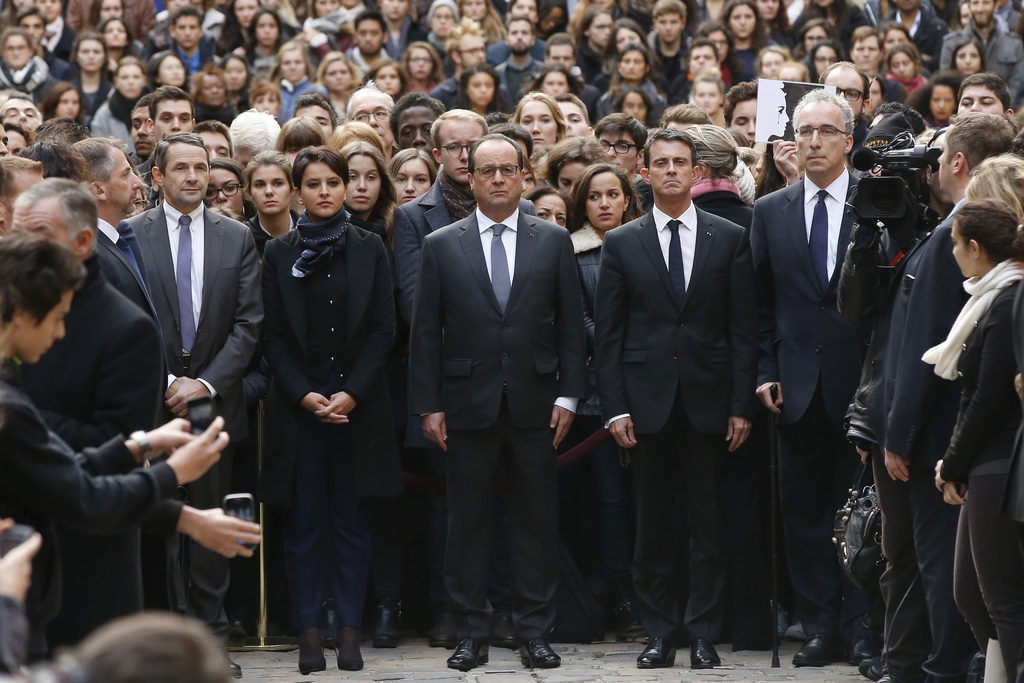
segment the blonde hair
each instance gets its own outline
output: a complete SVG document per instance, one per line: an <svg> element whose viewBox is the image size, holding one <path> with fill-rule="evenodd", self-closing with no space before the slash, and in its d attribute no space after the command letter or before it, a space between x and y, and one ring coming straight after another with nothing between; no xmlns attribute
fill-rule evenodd
<svg viewBox="0 0 1024 683"><path fill-rule="evenodd" d="M568 130L568 125L563 112L555 99L549 95L545 93L537 91L532 91L523 96L519 101L513 113L511 121L512 122L520 125L523 107L530 102L536 101L544 103L549 108L558 128L557 141L564 139Z"/></svg>
<svg viewBox="0 0 1024 683"><path fill-rule="evenodd" d="M432 124L430 133L433 146L437 149L441 147L440 133L443 123L456 120L476 122L482 128L482 135L488 134L488 126L484 117L477 113L466 109L451 109L441 114Z"/></svg>
<svg viewBox="0 0 1024 683"><path fill-rule="evenodd" d="M351 75L351 83L346 96L350 95L361 85L363 78L363 74L360 68L342 52L338 51L332 51L323 58L316 72L316 80L318 84L323 85L323 79L330 66L336 62L344 62L349 68Z"/></svg>
<svg viewBox="0 0 1024 683"><path fill-rule="evenodd" d="M337 127L331 136L328 145L335 150L339 151L348 144L357 141L366 142L374 146L384 153L384 143L377 131L367 123L356 121L350 121Z"/></svg>
<svg viewBox="0 0 1024 683"><path fill-rule="evenodd" d="M459 50L458 45L462 37L466 35L475 35L486 41L485 35L479 23L466 17L462 17L449 31L444 47L446 54Z"/></svg>
<svg viewBox="0 0 1024 683"><path fill-rule="evenodd" d="M994 199L1005 204L1017 214L1019 220L1024 219L1024 202L1021 195L1021 189L1024 185L1024 159L1014 154L1007 153L985 159L973 170L965 192L965 198L971 202L983 199Z"/></svg>

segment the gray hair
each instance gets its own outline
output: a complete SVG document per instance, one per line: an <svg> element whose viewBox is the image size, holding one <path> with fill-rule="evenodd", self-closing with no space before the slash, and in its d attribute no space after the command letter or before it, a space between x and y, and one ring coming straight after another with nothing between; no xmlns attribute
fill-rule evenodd
<svg viewBox="0 0 1024 683"><path fill-rule="evenodd" d="M854 113L848 102L837 94L824 88L817 88L807 93L798 103L793 113L793 127L794 131L800 126L799 122L803 109L811 103L823 101L833 104L839 108L842 114L844 131L848 136L852 133L854 126Z"/></svg>
<svg viewBox="0 0 1024 683"><path fill-rule="evenodd" d="M694 143L696 153L694 163L704 163L710 172L710 178L722 179L730 177L737 169L738 157L735 142L729 132L723 128L712 125L696 125L688 127L686 131Z"/></svg>
<svg viewBox="0 0 1024 683"><path fill-rule="evenodd" d="M361 94L378 94L384 97L389 111L394 109L394 101L393 97L379 89L374 80L371 79L358 89L349 97L346 108L346 117L351 120L354 107L353 104Z"/></svg>
<svg viewBox="0 0 1024 683"><path fill-rule="evenodd" d="M236 116L229 129L230 137L236 152L242 150L257 153L273 149L281 129L280 125L273 116L268 113L251 109Z"/></svg>
<svg viewBox="0 0 1024 683"><path fill-rule="evenodd" d="M117 150L127 154L126 145L120 140L113 138L89 138L75 143L74 148L80 153L87 163L92 181L108 182L115 167L115 162L110 155L110 150Z"/></svg>
<svg viewBox="0 0 1024 683"><path fill-rule="evenodd" d="M50 177L31 186L19 195L14 204L14 213L46 200L57 198L61 207L69 239L73 240L83 230L96 231L98 226L98 211L96 199L83 183L63 178Z"/></svg>

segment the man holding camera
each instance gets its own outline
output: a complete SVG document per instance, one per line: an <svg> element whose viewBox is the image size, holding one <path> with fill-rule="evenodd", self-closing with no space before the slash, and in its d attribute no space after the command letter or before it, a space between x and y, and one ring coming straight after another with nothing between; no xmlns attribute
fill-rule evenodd
<svg viewBox="0 0 1024 683"><path fill-rule="evenodd" d="M846 498L858 460L842 429L843 416L859 381L859 369L867 344L866 332L839 314L836 301L838 283L852 225L844 204L858 181L845 167L845 156L853 147L854 112L845 97L816 89L803 98L794 111L797 153L806 177L801 181L756 201L751 232L753 263L761 285L759 306L761 322L758 397L777 416L780 445L779 478L788 563L797 599L796 615L808 637L793 659L794 666L823 666L842 659L844 646L851 664L879 654L861 623L867 598L842 575L832 541L833 516Z"/></svg>
<svg viewBox="0 0 1024 683"><path fill-rule="evenodd" d="M963 277L952 254L952 218L962 204L971 170L985 159L1007 150L1014 132L1004 117L986 113L965 113L946 131L937 173L931 174L930 187L941 205L953 206L946 220L914 246L902 243L907 252L894 270L882 239L874 239L866 249L855 236L840 283L843 314L858 321L877 317L872 343L875 357L867 366L857 400L866 402L864 414L877 445L862 442L858 447L863 457L870 457L883 516L882 549L889 562L879 584L885 603L886 658L885 673L892 680L963 680L976 643L952 599L954 548L959 509L945 504L934 486L934 467L949 445L958 410L961 389L957 383L941 379L921 358L926 350L944 339L966 300ZM888 238L902 242L890 229ZM888 291L884 299L873 294Z"/></svg>

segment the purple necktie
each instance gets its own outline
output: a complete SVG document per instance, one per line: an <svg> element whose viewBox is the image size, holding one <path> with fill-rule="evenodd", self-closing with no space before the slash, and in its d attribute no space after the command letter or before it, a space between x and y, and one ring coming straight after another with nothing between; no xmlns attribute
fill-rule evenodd
<svg viewBox="0 0 1024 683"><path fill-rule="evenodd" d="M183 214L178 221L179 231L178 254L176 270L177 291L182 345L184 351L191 351L196 335L191 286L192 244L190 229L191 217Z"/></svg>

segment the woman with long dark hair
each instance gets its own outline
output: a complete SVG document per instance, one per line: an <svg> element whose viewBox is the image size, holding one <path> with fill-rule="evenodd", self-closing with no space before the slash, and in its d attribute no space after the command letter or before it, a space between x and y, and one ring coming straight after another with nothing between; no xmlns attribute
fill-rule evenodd
<svg viewBox="0 0 1024 683"><path fill-rule="evenodd" d="M91 126L94 137L115 137L125 143L131 153L135 152L132 137L132 122L131 115L137 102L146 90L146 81L143 63L138 59L130 56L122 58L114 75L114 88L106 101L98 109Z"/></svg>
<svg viewBox="0 0 1024 683"><path fill-rule="evenodd" d="M728 0L722 12L722 21L729 30L733 41L733 48L739 61L741 69L736 82L745 82L757 77L756 55L769 43L768 28L758 12L758 7L754 0Z"/></svg>
<svg viewBox="0 0 1024 683"><path fill-rule="evenodd" d="M322 145L300 151L293 168L293 181L304 210L294 231L266 243L262 274L264 305L263 346L272 377L267 405L269 457L263 465L264 499L286 508L285 555L296 628L299 632L299 669L302 674L326 669L319 626L326 585L337 603L337 666L344 671L362 669L359 637L368 572L372 523L367 498L400 494L401 484L390 402L384 370L394 340L395 316L393 289L387 251L379 236L352 225L345 203L350 169L343 155ZM325 553L332 553L332 562L323 562Z"/></svg>
<svg viewBox="0 0 1024 683"><path fill-rule="evenodd" d="M132 37L128 23L123 18L115 17L104 20L97 29L98 33L103 36L107 51L107 72L113 74L116 70L118 64L123 57L130 56L139 57L139 49Z"/></svg>
<svg viewBox="0 0 1024 683"><path fill-rule="evenodd" d="M82 107L85 112L85 122L87 126L97 109L107 98L113 85L107 78L107 56L106 45L101 34L94 32L87 32L78 35L72 47L70 61L76 73L73 83L82 95Z"/></svg>
<svg viewBox="0 0 1024 683"><path fill-rule="evenodd" d="M217 44L217 52L221 55L226 55L245 46L245 39L256 13L260 7L259 0L228 0L224 8L224 18Z"/></svg>
<svg viewBox="0 0 1024 683"><path fill-rule="evenodd" d="M464 70L460 77L457 95L457 107L473 111L483 116L495 112L508 111L510 106L501 93L501 80L494 67L486 63L482 63Z"/></svg>
<svg viewBox="0 0 1024 683"><path fill-rule="evenodd" d="M350 215L352 224L378 235L384 242L386 246L390 246L393 240L393 215L397 202L396 193L382 152L376 147L369 143L359 141L346 144L339 152L346 160L349 169L348 188L345 201L345 206Z"/></svg>
<svg viewBox="0 0 1024 683"><path fill-rule="evenodd" d="M736 54L731 33L725 25L716 21L703 24L698 33L698 37L708 38L714 43L721 77L724 82L728 87L740 82L739 76L742 71L742 67Z"/></svg>
<svg viewBox="0 0 1024 683"><path fill-rule="evenodd" d="M82 97L80 92L73 84L66 82L58 82L49 89L40 106L43 122L55 118L68 118L77 123L82 123L85 118L85 110L82 104Z"/></svg>
<svg viewBox="0 0 1024 683"><path fill-rule="evenodd" d="M625 87L630 86L643 90L652 102L652 111L648 114L655 120L659 120L668 102L656 84L659 77L656 58L646 45L638 44L631 44L622 51L616 63L608 90L597 102L597 120L615 111L613 105L617 98L621 96Z"/></svg>
<svg viewBox="0 0 1024 683"><path fill-rule="evenodd" d="M818 18L830 21L835 27L836 36L839 40L841 45L850 45L853 32L856 28L870 23L862 10L856 3L845 0L810 0L805 6L803 11L794 23L793 30L798 33L807 21Z"/></svg>

